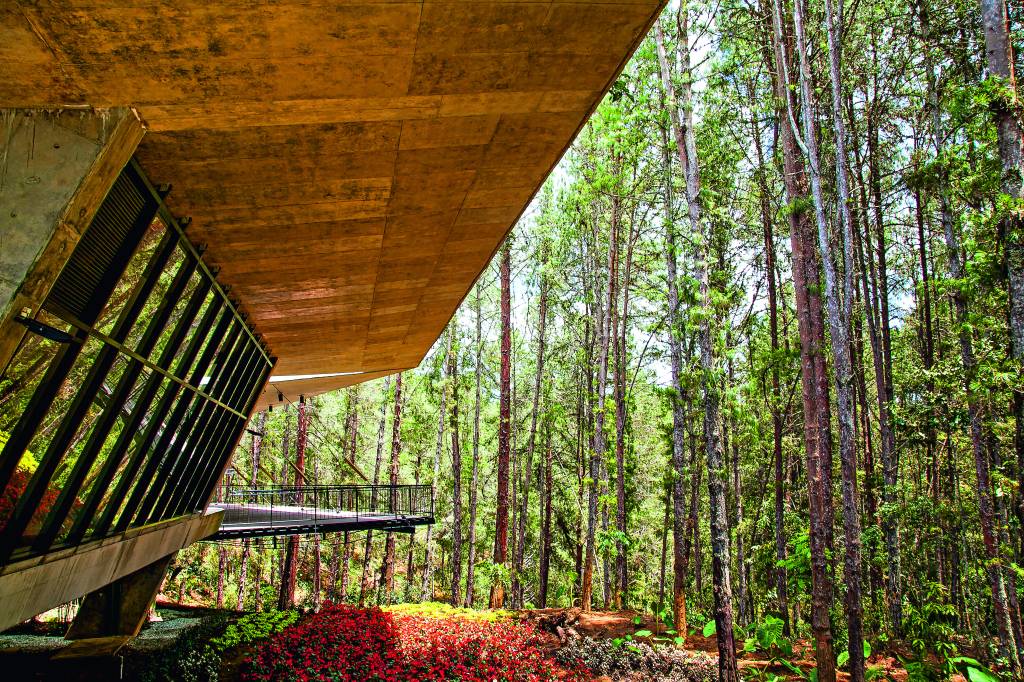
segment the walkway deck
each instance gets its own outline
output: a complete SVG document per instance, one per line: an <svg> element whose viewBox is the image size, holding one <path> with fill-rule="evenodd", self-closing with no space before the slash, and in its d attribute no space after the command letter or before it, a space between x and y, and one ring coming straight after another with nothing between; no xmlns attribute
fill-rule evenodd
<svg viewBox="0 0 1024 682"><path fill-rule="evenodd" d="M412 532L415 526L434 523L431 486L354 485L350 486L279 486L263 488L224 488L210 508L224 511L224 517L219 530L211 539L221 539L354 531L377 529L399 532Z"/></svg>

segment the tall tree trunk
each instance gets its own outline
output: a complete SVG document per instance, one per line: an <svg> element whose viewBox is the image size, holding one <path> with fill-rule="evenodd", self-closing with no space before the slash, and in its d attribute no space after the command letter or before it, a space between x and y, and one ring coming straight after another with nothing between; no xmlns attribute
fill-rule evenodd
<svg viewBox="0 0 1024 682"><path fill-rule="evenodd" d="M431 490L432 500L432 508L436 508L437 489L440 473L440 464L443 453L447 395L447 382L443 382L439 399L439 411L437 436L432 468ZM424 569L424 576L422 588L422 600L427 601L434 600L434 543L432 539L432 524L428 524L426 531L426 545ZM451 337L452 333L450 329L443 344L446 356L450 351Z"/></svg>
<svg viewBox="0 0 1024 682"><path fill-rule="evenodd" d="M552 502L553 488L552 454L552 441L551 426L545 423L545 454L543 474L544 481L543 488L544 492L541 519L541 550L539 564L538 608L546 608L549 585L549 574L553 539L551 533L553 506Z"/></svg>
<svg viewBox="0 0 1024 682"><path fill-rule="evenodd" d="M692 545L692 558L687 550L687 560L692 562L694 573L694 582L695 592L698 596L703 594L703 558L700 529L698 523L701 504L700 492L703 482L703 474L704 468L701 464L698 440L696 430L689 432L690 448L689 446L690 460L693 464L691 480L690 501L687 523L687 537L693 539L688 541L688 547ZM688 356L688 365L691 360Z"/></svg>
<svg viewBox="0 0 1024 682"><path fill-rule="evenodd" d="M469 496L469 527L465 605L468 609L474 606L474 581L476 554L476 530L478 491L481 400L482 357L482 312L481 289L482 285L478 282L475 288L474 308L475 316L475 338L474 342L475 364L475 372L474 421L472 447L472 466Z"/></svg>
<svg viewBox="0 0 1024 682"><path fill-rule="evenodd" d="M350 571L350 563L353 544L351 541L349 532L344 532L340 560L339 571L334 589L334 599L340 602L344 602L348 600L348 587Z"/></svg>
<svg viewBox="0 0 1024 682"><path fill-rule="evenodd" d="M738 674L733 627L732 596L728 521L726 517L725 470L720 432L720 372L715 354L710 318L712 306L709 276L709 250L713 237L711 225L703 218L700 191L700 167L693 128L692 75L688 28L689 24L688 9L684 2L677 17L679 30L677 54L683 77L679 103L674 117L680 163L684 171L689 222L698 244L694 258L701 303L706 313L700 317L697 334L702 374L701 382L704 405L704 435L708 482L716 635L719 654L719 682L737 682Z"/></svg>
<svg viewBox="0 0 1024 682"><path fill-rule="evenodd" d="M377 446L372 484L375 486L379 484L384 449L388 406L391 376L386 376L383 388L383 394L377 433ZM367 530L363 556L363 567L361 576L358 602L361 607L364 603L367 595L372 594L373 586L371 563L373 530ZM376 509L377 501L376 487L371 494L370 509Z"/></svg>
<svg viewBox="0 0 1024 682"><path fill-rule="evenodd" d="M1008 3L1003 0L980 0L985 34L986 61L990 78L998 78L1003 87L1005 101L998 102L994 109L1002 173L1000 191L1016 205L1016 209L1004 209L999 228L1003 242L1009 293L1009 333L1012 356L1018 373L1024 372L1024 210L1019 207L1024 194L1024 132L1021 120L1022 103L1017 89L1014 48L1010 27ZM1017 478L1018 563L1024 559L1024 391L1019 386L1013 393L1012 406L1015 417L1015 438ZM1018 612L1015 622L1019 641L1022 622ZM1024 663L1023 656L1018 653L1018 673ZM1007 570L1007 580L1012 587L1014 576ZM1019 29L1020 14L1018 6L1017 20Z"/></svg>
<svg viewBox="0 0 1024 682"><path fill-rule="evenodd" d="M396 488L398 481L401 446L402 392L402 373L398 373L395 384L394 410L392 422L392 443L389 472L390 496L389 512L392 513L396 510L398 502ZM382 562L380 586L382 593L381 602L391 603L394 591L394 583L396 548L396 539L394 533L389 532L386 537L384 557Z"/></svg>
<svg viewBox="0 0 1024 682"><path fill-rule="evenodd" d="M784 563L787 553L784 510L785 504L785 462L783 450L783 423L781 381L779 364L781 360L779 338L779 307L776 280L776 258L773 217L767 175L768 169L766 165L761 140L762 131L759 127L756 114L751 114L752 137L757 155L758 166L755 172L758 186L759 202L765 252L765 270L768 283L770 348L772 352L771 373L771 395L767 397L772 418L773 437L774 493L774 535L776 555L775 582L778 614L784 620L784 635L790 636L788 597L788 576ZM752 84L750 90L752 109L755 102L755 92Z"/></svg>
<svg viewBox="0 0 1024 682"><path fill-rule="evenodd" d="M262 595L263 574L264 562L262 552L257 551L255 563L256 567L254 579L254 610L258 612L262 611L263 604Z"/></svg>
<svg viewBox="0 0 1024 682"><path fill-rule="evenodd" d="M313 565L312 588L312 603L314 612L319 611L321 607L322 591L322 577L321 534L314 534L312 538L312 557Z"/></svg>
<svg viewBox="0 0 1024 682"><path fill-rule="evenodd" d="M794 22L802 97L803 145L808 163L818 231L818 240L824 274L827 307L835 368L845 545L844 580L846 587L845 607L848 627L849 670L853 682L861 682L866 674L863 650L863 617L861 593L861 535L857 486L857 454L855 438L854 403L849 335L854 295L853 227L849 203L845 122L842 113L841 58L842 0L825 0L825 17L832 99L832 113L836 150L836 185L842 244L843 280L841 285L835 264L836 257L826 216L817 140L816 108L809 59L805 44L803 3L799 0L794 5ZM826 682L834 678L834 671L819 669L819 679Z"/></svg>
<svg viewBox="0 0 1024 682"><path fill-rule="evenodd" d="M348 389L348 412L345 427L346 437L346 442L343 446L344 450L344 454L350 462L355 463L357 458L359 415L358 409L360 398L360 393L361 385L357 385Z"/></svg>
<svg viewBox="0 0 1024 682"><path fill-rule="evenodd" d="M663 160L665 168L664 190L665 212L665 257L666 261L669 343L672 396L672 467L673 597L673 622L679 636L685 638L688 632L685 593L688 579L689 543L690 531L687 526L686 485L687 478L686 429L685 406L690 399L682 380L682 330L677 275L677 252L671 158L667 136L669 132L662 130ZM662 27L659 21L655 26L655 37L662 85L670 112L676 107L676 96L667 57ZM677 145L682 141L676 118L670 115L670 122Z"/></svg>
<svg viewBox="0 0 1024 682"><path fill-rule="evenodd" d="M256 433L252 433L251 450L252 461L251 480L254 485L257 480L260 464L262 444L267 415L266 411L261 411L258 415L255 423ZM250 553L250 539L243 540L240 564L236 610L243 611Z"/></svg>
<svg viewBox="0 0 1024 682"><path fill-rule="evenodd" d="M299 540L299 535L288 536L278 610L288 609L295 607L295 594L297 579ZM305 485L305 460L308 425L307 407L304 396L300 396L298 411L295 464L294 465L294 485L300 487Z"/></svg>
<svg viewBox="0 0 1024 682"><path fill-rule="evenodd" d="M595 310L600 312L600 319L595 319L595 327L599 329L598 341L599 357L597 372L597 391L594 400L594 415L593 442L590 459L590 476L592 483L588 504L588 528L584 562L584 571L580 605L585 612L592 609L593 581L596 564L596 535L598 520L598 488L602 475L603 462L607 446L605 430L605 419L606 411L605 398L609 359L609 346L611 342L611 318L613 314L618 257L619 197L613 194L612 201L609 236L607 292L604 306L596 306ZM618 175L617 156L613 163L613 177Z"/></svg>
<svg viewBox="0 0 1024 682"><path fill-rule="evenodd" d="M868 131L868 162L875 229L878 235L878 277L873 256L867 194L861 179L861 201L863 210L864 240L854 233L855 248L861 272L860 280L874 368L880 441L879 448L883 477L882 497L884 512L880 524L886 548L887 573L885 587L887 609L893 634L900 638L902 631L902 592L900 588L901 570L899 532L893 509L897 502L896 493L898 466L891 412L892 388L887 273L880 173L878 163L878 114L876 97L872 102L865 118ZM864 399L863 408L868 456L865 474L869 482L874 478L865 385L858 388ZM873 487L867 485L868 513L873 519L875 512ZM858 144L855 139L853 146L857 167L862 168ZM851 96L849 103L850 116L854 116ZM876 581L872 570L872 582ZM926 369L931 367L926 360Z"/></svg>
<svg viewBox="0 0 1024 682"><path fill-rule="evenodd" d="M497 468L497 501L495 541L493 563L503 568L507 560L508 542L510 442L511 432L511 244L507 238L502 248L500 266L501 303L500 379L499 384L500 394ZM489 602L491 608L503 608L505 599L505 587L499 573L492 584Z"/></svg>
<svg viewBox="0 0 1024 682"><path fill-rule="evenodd" d="M524 483L521 498L521 506L519 514L519 524L515 563L516 602L521 608L524 603L524 587L522 574L524 569L525 559L526 533L529 516L529 494L536 442L537 427L540 408L541 390L544 378L544 367L548 294L547 266L549 245L545 239L541 245L539 266L541 270L537 325L537 350L530 427L527 444L526 461L523 474Z"/></svg>
<svg viewBox="0 0 1024 682"><path fill-rule="evenodd" d="M828 376L824 353L825 334L819 281L821 264L817 256L814 233L806 209L789 211L793 262L793 276L801 349L802 386L810 526L811 570L811 625L815 643L815 654L821 682L834 682L835 677L832 634L829 613L833 592L828 554L831 550L834 517L831 488L832 452ZM777 98L781 103L779 134L783 153L783 176L788 204L796 209L808 198L807 178L796 131L796 104L793 91L796 85L789 74L788 41L784 38L781 0L774 0L771 10L774 60L774 85Z"/></svg>
<svg viewBox="0 0 1024 682"><path fill-rule="evenodd" d="M616 479L615 483L616 497L616 529L620 535L616 542L614 605L616 609L624 608L628 594L627 555L628 549L627 532L625 476L625 458L627 431L629 427L627 420L626 390L629 301L633 252L636 239L634 231L638 226L634 220L627 237L626 261L621 283L622 297L621 314L613 310L613 342L615 349L615 381L614 392L616 412Z"/></svg>
<svg viewBox="0 0 1024 682"><path fill-rule="evenodd" d="M992 595L993 608L999 640L1000 655L1008 660L1013 674L1021 676L1021 665L1011 622L1001 561L991 483L989 456L985 445L987 440L980 401L974 386L977 365L974 353L972 332L968 320L967 298L959 287L951 287L951 295L964 374L964 386L967 398L971 441L976 473L980 522L986 558L985 567ZM949 275L952 280L959 281L965 274L959 237L956 232L946 189L948 185L944 178L940 180L938 194L941 220L946 244ZM925 6L920 6L919 11L922 22L922 37L925 44L925 64L932 121L932 142L937 156L943 154L944 138L943 127L937 92L935 73L928 47L928 18ZM987 34L994 30L989 5L995 6L1003 3L983 1L983 13Z"/></svg>
<svg viewBox="0 0 1024 682"><path fill-rule="evenodd" d="M457 337L453 342L448 357L448 375L452 390L452 396L450 413L451 453L453 484L452 537L452 563L451 602L453 606L461 606L462 602L461 594L462 578L461 574L462 560L462 460L460 443L459 416L458 363L459 350Z"/></svg>
<svg viewBox="0 0 1024 682"><path fill-rule="evenodd" d="M218 549L218 575L216 595L216 607L221 610L224 606L225 586L225 579L228 563L228 552L227 547L222 545Z"/></svg>

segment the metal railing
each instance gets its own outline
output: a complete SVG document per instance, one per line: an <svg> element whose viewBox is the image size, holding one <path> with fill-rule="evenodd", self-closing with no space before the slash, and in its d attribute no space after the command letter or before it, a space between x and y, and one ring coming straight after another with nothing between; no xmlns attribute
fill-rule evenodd
<svg viewBox="0 0 1024 682"><path fill-rule="evenodd" d="M324 485L249 487L226 485L219 488L211 506L224 510L221 532L243 529L264 529L269 533L286 528L301 528L315 533L321 528L332 526L352 526L375 521L382 522L393 521L397 524L416 524L433 521L433 502L432 487L428 485Z"/></svg>

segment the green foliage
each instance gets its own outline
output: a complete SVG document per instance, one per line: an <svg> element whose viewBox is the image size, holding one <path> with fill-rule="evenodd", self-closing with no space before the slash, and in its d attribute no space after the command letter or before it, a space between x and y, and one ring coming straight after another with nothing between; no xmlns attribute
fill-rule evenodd
<svg viewBox="0 0 1024 682"><path fill-rule="evenodd" d="M717 634L717 625L715 619L710 619L704 625L702 633L704 637L711 637Z"/></svg>
<svg viewBox="0 0 1024 682"><path fill-rule="evenodd" d="M210 648L219 656L228 650L243 645L247 645L281 631L298 620L299 612L294 610L278 611L273 610L247 614L234 623L228 625L223 634L209 641Z"/></svg>
<svg viewBox="0 0 1024 682"><path fill-rule="evenodd" d="M934 653L942 663L942 667L948 668L945 661L956 654L957 647L954 641L956 633L955 625L957 616L955 608L948 601L948 591L940 583L928 582L923 587L916 602L908 605L905 618L907 641L918 658L924 660L929 652Z"/></svg>
<svg viewBox="0 0 1024 682"><path fill-rule="evenodd" d="M220 657L208 644L215 634L223 631L228 621L228 616L222 612L204 617L201 624L190 628L175 641L174 645L154 655L147 657L136 674L140 682L217 682L219 674Z"/></svg>
<svg viewBox="0 0 1024 682"><path fill-rule="evenodd" d="M849 663L850 655L848 650L843 650L838 655L836 663L837 667L843 668ZM863 642L863 656L866 661L870 656L872 651L870 643L865 639Z"/></svg>
<svg viewBox="0 0 1024 682"><path fill-rule="evenodd" d="M958 656L947 659L947 663L966 675L970 682L1000 682L999 676L994 673L974 658L963 656Z"/></svg>
<svg viewBox="0 0 1024 682"><path fill-rule="evenodd" d="M780 618L768 614L756 627L752 637L747 637L744 643L744 650L749 652L760 651L776 656L780 655L791 656L793 652L792 642L784 636L784 621Z"/></svg>

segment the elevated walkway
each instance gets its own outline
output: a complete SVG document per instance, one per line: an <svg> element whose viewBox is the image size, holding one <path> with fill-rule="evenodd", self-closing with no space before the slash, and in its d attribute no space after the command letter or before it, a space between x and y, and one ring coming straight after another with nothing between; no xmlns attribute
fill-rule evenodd
<svg viewBox="0 0 1024 682"><path fill-rule="evenodd" d="M328 533L377 529L399 532L412 532L415 526L434 523L432 487L425 485L311 485L307 486L289 486L249 487L227 486L221 488L210 507L211 511L224 511L220 530L209 539L215 540L302 534Z"/></svg>

